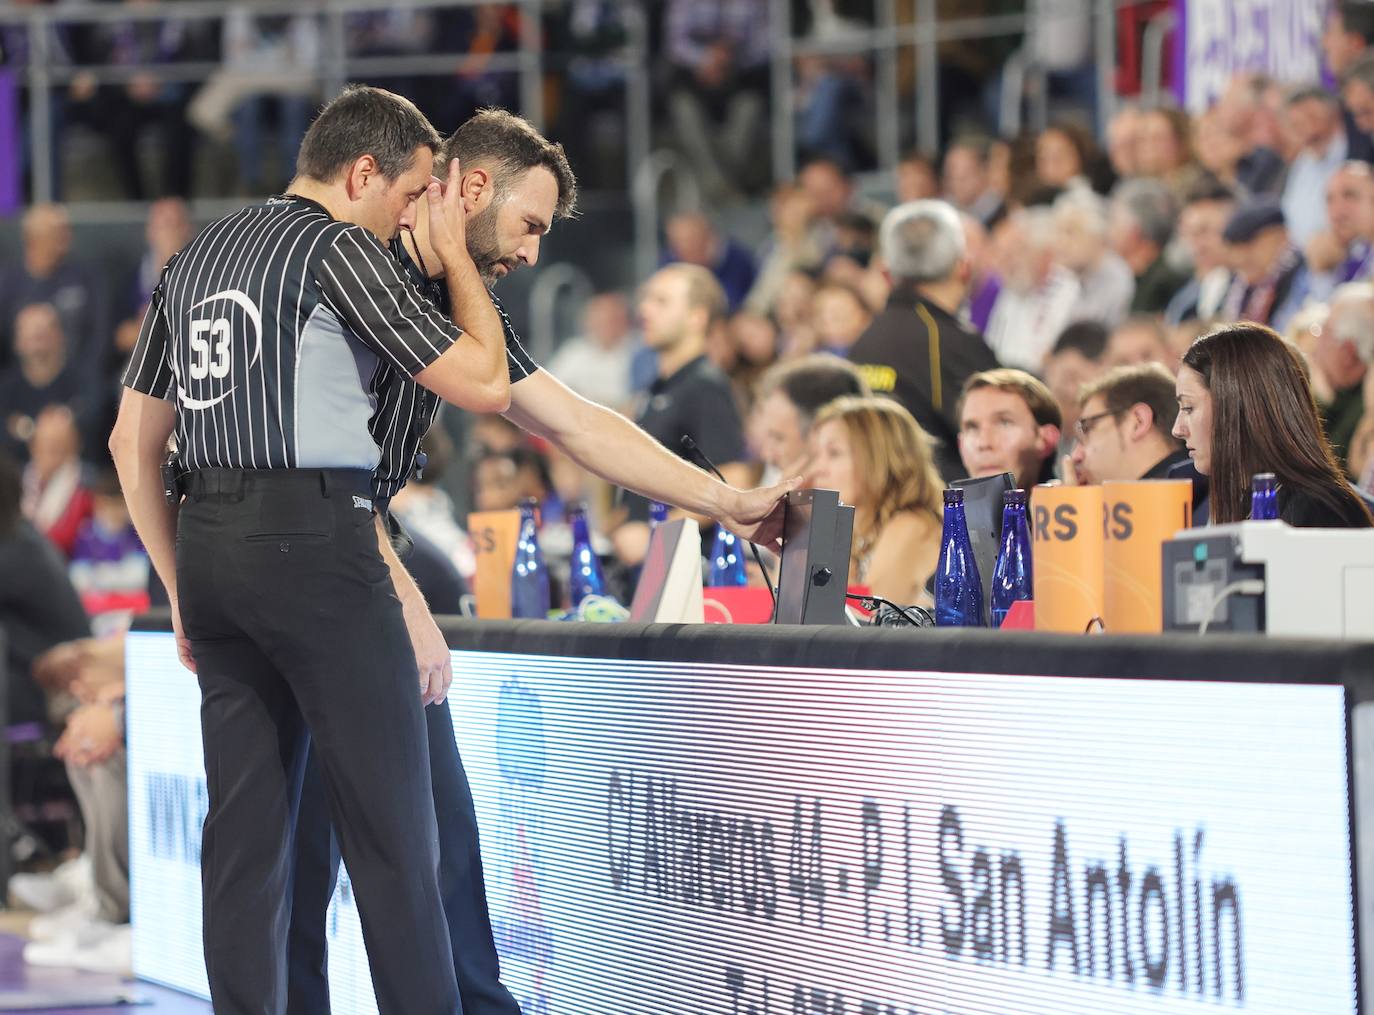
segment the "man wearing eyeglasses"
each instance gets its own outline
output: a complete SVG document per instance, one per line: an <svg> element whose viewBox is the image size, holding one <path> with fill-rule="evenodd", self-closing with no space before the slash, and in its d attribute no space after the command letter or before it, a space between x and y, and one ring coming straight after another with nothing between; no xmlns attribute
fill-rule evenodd
<svg viewBox="0 0 1374 1015"><path fill-rule="evenodd" d="M1076 425L1077 443L1070 457L1078 483L1166 478L1175 466L1187 460L1187 453L1170 432L1177 411L1173 375L1157 362L1115 368L1084 387L1080 396L1081 413Z"/></svg>

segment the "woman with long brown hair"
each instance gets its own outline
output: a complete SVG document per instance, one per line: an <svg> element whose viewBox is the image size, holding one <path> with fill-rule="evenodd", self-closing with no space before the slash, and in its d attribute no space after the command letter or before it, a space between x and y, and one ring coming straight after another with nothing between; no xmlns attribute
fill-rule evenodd
<svg viewBox="0 0 1374 1015"><path fill-rule="evenodd" d="M813 486L837 490L843 502L856 508L849 581L867 587L875 594L902 605L916 603L937 564L941 534L943 484L932 462L931 439L903 406L886 398L846 396L829 403L818 413L812 426L810 482Z"/></svg>
<svg viewBox="0 0 1374 1015"><path fill-rule="evenodd" d="M1274 473L1278 481L1279 518L1296 527L1374 527L1369 510L1342 473L1323 434L1311 388L1298 352L1271 329L1251 322L1224 327L1196 340L1184 355L1177 380L1178 416L1172 433L1185 443L1198 471L1210 477L1210 518L1217 523L1239 522L1249 516L1252 477L1258 473Z"/></svg>

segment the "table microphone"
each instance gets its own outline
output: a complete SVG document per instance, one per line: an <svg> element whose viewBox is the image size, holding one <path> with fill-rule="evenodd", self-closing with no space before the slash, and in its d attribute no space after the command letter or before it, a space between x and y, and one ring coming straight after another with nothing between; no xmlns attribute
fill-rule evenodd
<svg viewBox="0 0 1374 1015"><path fill-rule="evenodd" d="M683 434L680 439L680 445L690 456L695 458L707 467L720 481L729 485L728 480L724 477L711 460L699 447L690 435ZM749 542L753 556L765 580L765 585L769 592L776 612L777 600L771 576L768 571L756 546L753 542Z"/></svg>

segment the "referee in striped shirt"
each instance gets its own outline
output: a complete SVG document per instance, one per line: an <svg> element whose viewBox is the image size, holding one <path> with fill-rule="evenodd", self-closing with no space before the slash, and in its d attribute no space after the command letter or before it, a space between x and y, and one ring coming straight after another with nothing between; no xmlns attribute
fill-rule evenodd
<svg viewBox="0 0 1374 1015"><path fill-rule="evenodd" d="M512 402L506 414L521 426L548 439L586 469L636 492L719 520L731 530L762 543L774 543L781 527L780 497L797 482L744 492L720 482L663 447L621 414L584 399L532 362L503 314ZM541 241L556 220L573 214L577 184L560 145L549 142L526 121L504 110L487 108L468 120L441 146L438 162L453 160L463 167L460 187L468 220L465 232L469 253L487 285L538 260ZM473 800L457 749L446 702L426 708L440 847L440 887L453 946L454 959L465 1015L519 1015L519 1005L499 980L499 967L486 900ZM306 799L298 826L295 897L291 915L290 1015L324 1015L329 1011L324 919L338 869L322 814ZM392 243L394 253L430 299L463 323L448 274L440 272L428 215L418 214L414 227ZM404 484L422 437L439 406L425 407L425 392L405 383L417 400L410 431L400 468L385 481L391 494Z"/></svg>
<svg viewBox="0 0 1374 1015"><path fill-rule="evenodd" d="M217 1013L284 1012L292 837L307 743L315 750L339 843L353 880L380 1012L416 1015L462 1011L437 881L437 834L422 706L444 698L451 678L449 652L417 589L396 558L376 510L389 455L400 455L414 421L384 397L404 379L473 411L503 411L510 401L503 327L467 247L460 166L449 164L446 188L431 177L439 136L410 101L376 88L351 87L324 109L304 139L289 192L207 226L164 270L124 378L126 389L110 444L135 524L170 595L179 654L200 679L209 807L202 840L204 943L213 1004ZM386 247L400 229L413 227L426 195L426 228L462 331L419 294ZM183 471L166 497L160 466L173 431Z"/></svg>

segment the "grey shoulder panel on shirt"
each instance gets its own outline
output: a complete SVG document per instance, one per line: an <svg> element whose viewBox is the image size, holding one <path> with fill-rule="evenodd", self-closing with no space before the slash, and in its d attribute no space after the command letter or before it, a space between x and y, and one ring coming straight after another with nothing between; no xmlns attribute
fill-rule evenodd
<svg viewBox="0 0 1374 1015"><path fill-rule="evenodd" d="M297 360L296 421L296 466L300 468L356 468L372 471L382 456L367 426L376 406L366 387L378 364L377 354L352 337L343 323L326 306L318 305L302 331Z"/></svg>

